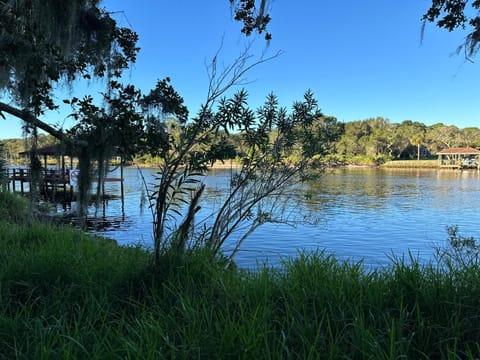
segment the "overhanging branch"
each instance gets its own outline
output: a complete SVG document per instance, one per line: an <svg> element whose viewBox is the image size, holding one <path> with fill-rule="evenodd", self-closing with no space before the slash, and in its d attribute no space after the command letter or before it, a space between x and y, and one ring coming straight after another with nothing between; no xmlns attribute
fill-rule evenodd
<svg viewBox="0 0 480 360"><path fill-rule="evenodd" d="M35 126L53 136L64 143L65 143L74 147L84 147L89 146L87 142L81 140L77 140L69 137L62 131L56 129L50 125L40 120L31 113L26 110L21 110L4 103L0 101L0 114L3 112L7 113L24 121L31 125Z"/></svg>

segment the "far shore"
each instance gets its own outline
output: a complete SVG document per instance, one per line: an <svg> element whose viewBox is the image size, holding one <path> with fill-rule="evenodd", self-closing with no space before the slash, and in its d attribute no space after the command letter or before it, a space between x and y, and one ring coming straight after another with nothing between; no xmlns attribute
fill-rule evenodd
<svg viewBox="0 0 480 360"><path fill-rule="evenodd" d="M395 160L380 164L348 164L331 167L333 168L380 168L417 169L421 168L426 169L439 169L438 160L434 159L430 160ZM224 161L217 161L208 168L215 170L241 168L241 163L233 159L229 159ZM149 163L151 164L135 164L127 165L127 167L150 168L155 168L159 165ZM13 167L17 166L24 167L29 167L26 165L22 165L8 164L9 167Z"/></svg>

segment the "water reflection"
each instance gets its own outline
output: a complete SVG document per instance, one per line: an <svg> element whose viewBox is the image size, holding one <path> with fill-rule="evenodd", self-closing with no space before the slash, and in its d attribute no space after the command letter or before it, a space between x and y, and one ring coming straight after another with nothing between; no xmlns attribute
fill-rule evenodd
<svg viewBox="0 0 480 360"><path fill-rule="evenodd" d="M480 237L477 214L480 197L480 175L479 171L380 169L342 169L327 172L315 181L301 186L291 194L289 206L285 209L297 217L298 223L295 227L283 224L267 224L257 230L245 243L236 260L242 266L250 267L267 260L272 265L278 264L283 256L293 256L301 249L312 250L323 249L341 258L357 261L363 258L367 265L387 264L389 255L401 256L409 251L425 260L432 256L432 245L441 244L447 239L446 226L458 225L462 234ZM136 169L125 169L125 210L127 222L105 229L105 235L115 239L121 244L140 244L152 246L152 217L149 210L142 201L143 181ZM206 218L217 209L228 187L229 171L218 170L205 177L207 188L200 218ZM115 219L121 213L120 201L110 201L107 208L107 215ZM147 182L153 182L153 170L143 170ZM107 186L115 193L117 184L111 183ZM233 240L226 247L233 247Z"/></svg>

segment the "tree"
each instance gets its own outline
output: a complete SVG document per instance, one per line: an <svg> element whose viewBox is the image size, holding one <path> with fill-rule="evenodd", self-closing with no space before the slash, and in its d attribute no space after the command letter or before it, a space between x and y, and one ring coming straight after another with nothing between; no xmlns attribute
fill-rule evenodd
<svg viewBox="0 0 480 360"><path fill-rule="evenodd" d="M345 130L337 145L337 150L346 160L359 155L366 155L366 147L365 145L367 137L371 135L371 130L370 126L367 121L353 121L345 124Z"/></svg>
<svg viewBox="0 0 480 360"><path fill-rule="evenodd" d="M0 0L0 89L10 96L14 106L0 101L0 115L7 113L23 120L28 124L37 127L66 142L75 142L61 131L39 119L46 109L57 109L52 93L55 87L64 82L71 82L77 78L108 77L119 77L122 71L135 61L139 49L136 45L138 35L130 29L118 26L107 10L100 7L102 0ZM270 20L267 10L267 0L262 0L257 8L254 0L229 0L236 20L244 24L242 31L248 36L254 31L264 33ZM267 32L266 37L271 37Z"/></svg>
<svg viewBox="0 0 480 360"><path fill-rule="evenodd" d="M257 8L255 0L229 0L233 11L235 20L239 21L243 23L243 27L241 31L248 36L253 32L256 31L260 34L265 33L265 38L267 41L271 39L271 34L265 30L271 19L268 13L267 5L268 1L266 0L261 0Z"/></svg>
<svg viewBox="0 0 480 360"><path fill-rule="evenodd" d="M460 146L467 147L480 148L480 129L479 129L475 127L469 127L461 130L461 134L460 134L462 141Z"/></svg>
<svg viewBox="0 0 480 360"><path fill-rule="evenodd" d="M161 161L157 175L157 184L150 194L152 213L154 220L154 249L156 263L160 261L162 254L169 253L180 257L189 249L200 247L208 248L214 256L220 253L225 242L233 233L242 232L229 257L230 262L245 239L260 226L268 222L283 222L287 220L275 215L279 207L285 206L291 186L297 182L308 164L304 158L294 162L288 158L288 151L295 139L295 127L310 122L319 111L316 102L308 92L305 96L304 101L295 103L291 115L278 106L278 100L273 94L268 96L264 105L255 112L247 106L247 93L243 89L231 97L219 99L216 111L203 106L198 114L191 122L179 124L175 131L166 129L166 144L160 157ZM227 133L235 128L241 135L247 150L242 159L241 168L233 173L228 192L213 217L212 226L194 229L195 215L201 207L201 197L205 187L200 180L212 163L217 160L222 160L226 150L214 140L219 136L219 128L223 128ZM269 135L276 129L273 141Z"/></svg>
<svg viewBox="0 0 480 360"><path fill-rule="evenodd" d="M105 77L119 77L122 70L135 60L138 49L136 46L137 34L127 28L118 27L115 21L105 9L100 8L100 0L71 0L67 1L53 0L45 1L9 0L0 3L0 89L6 92L18 108L12 107L5 103L0 103L0 112L8 113L25 121L30 125L37 126L49 133L66 141L70 140L60 132L37 118L47 109L54 109L58 106L52 96L52 92L57 85L63 82L71 82L78 78Z"/></svg>
<svg viewBox="0 0 480 360"><path fill-rule="evenodd" d="M137 34L128 28L117 27L116 22L105 9L100 8L100 0L50 0L46 1L32 0L9 0L0 2L0 90L9 97L13 105L0 101L0 116L5 117L3 112L24 120L27 131L32 133L30 164L30 193L33 200L37 200L38 183L40 176L40 166L35 155L37 144L37 128L41 129L73 147L79 156L81 165L90 160L86 158L88 143L66 135L63 130L51 126L38 118L47 110L52 110L58 107L54 100L53 92L58 85L66 82L71 84L77 78L119 78L123 70L135 61L138 49L136 46ZM80 177L81 189L86 189L88 185L82 183L86 178Z"/></svg>
<svg viewBox="0 0 480 360"><path fill-rule="evenodd" d="M298 126L295 130L297 133L297 146L301 156L312 157L316 155L324 157L327 154L335 152L335 145L344 131L344 127L343 123L338 122L336 118L331 116L325 116L318 112L310 122L303 122L301 126ZM305 96L309 97L314 95L308 90Z"/></svg>
<svg viewBox="0 0 480 360"><path fill-rule="evenodd" d="M417 147L417 161L421 160L420 159L421 153L421 147L425 139L425 134L423 133L421 134L417 134L415 135L410 139L411 143Z"/></svg>
<svg viewBox="0 0 480 360"><path fill-rule="evenodd" d="M464 43L459 46L458 51L464 50L467 57L475 55L479 48L480 42L480 1L476 0L471 1L467 0L432 0L432 5L423 16L424 26L426 22L435 22L438 27L451 31L460 28L464 29L465 27L469 28L469 32L465 39Z"/></svg>
<svg viewBox="0 0 480 360"><path fill-rule="evenodd" d="M277 201L307 164L303 161L295 162L287 160L286 150L293 145L292 133L295 127L312 120L319 111L312 93L307 94L303 102L295 103L293 112L290 116L286 110L278 106L278 101L274 95L268 96L266 104L255 112L248 107L246 91L242 90L227 98L223 96L228 90L240 83L244 75L251 67L268 60L263 57L249 64L251 57L247 49L232 64L223 69L218 69L216 60L211 63L208 97L196 116L188 121L182 98L172 89L161 87L160 91L154 90L142 98L141 102L150 122L160 129L161 144L152 155L159 155L159 168L154 189L148 191L153 217L155 262L159 264L162 254L167 253L180 257L189 249L200 247L208 248L215 256L222 251L222 246L232 234L242 228L244 232L231 256L235 254L244 239L265 222L281 221L273 216L273 208L281 204L274 201L275 205L266 201L273 196ZM216 214L211 228L194 229L195 216L200 207L204 186L200 180L212 163L232 154L231 144L225 139L234 130L241 137L245 149L241 169L232 176L230 190ZM276 137L271 141L270 134L275 130ZM165 116L165 112L174 115L173 119Z"/></svg>
<svg viewBox="0 0 480 360"><path fill-rule="evenodd" d="M6 113L21 119L29 126L34 137L31 160L34 165L37 133L38 127L73 147L79 157L86 174L90 168L90 162L94 159L101 163L112 152L114 143L125 157L131 157L132 152L142 147L135 140L145 143L159 141L162 129L147 119L136 127L133 123L142 121L127 116L138 116L134 107L139 105L128 97L141 96L133 87L121 85L114 80L120 78L123 70L136 60L138 35L129 28L118 27L110 12L101 7L101 0L7 0L0 2L0 88L10 99L12 103L0 102L0 117ZM61 84L79 79L108 78L105 98L110 109L102 109L94 105L91 98L80 100L74 98L70 103L78 106L83 115L77 111L72 115L81 122L67 133L41 120L41 116L44 112L58 107L54 100L53 92ZM267 2L263 1L257 9L253 1L229 1L235 14L235 19L244 23L243 32L248 36L254 31L261 33L265 31L269 18L265 11ZM142 139L138 136L132 137L144 124L148 135ZM88 178L80 177L79 182L83 190L89 187ZM116 142L107 141L112 139L111 135L119 135ZM122 108L122 103L130 103L130 109ZM103 173L101 165L99 175Z"/></svg>
<svg viewBox="0 0 480 360"><path fill-rule="evenodd" d="M460 136L460 130L455 126L448 126L441 124L435 124L427 128L426 137L427 143L428 141L429 148L432 153L435 153L446 148L456 147L460 146L461 137Z"/></svg>

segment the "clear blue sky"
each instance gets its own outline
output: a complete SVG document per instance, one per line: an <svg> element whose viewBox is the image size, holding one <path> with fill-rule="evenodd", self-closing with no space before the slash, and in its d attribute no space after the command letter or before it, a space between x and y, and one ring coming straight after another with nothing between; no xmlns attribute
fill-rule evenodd
<svg viewBox="0 0 480 360"><path fill-rule="evenodd" d="M267 49L262 38L256 39L252 55L257 56L264 50L271 55L281 49L281 56L258 66L246 75L250 83L244 87L249 91L252 108L256 108L270 91L276 93L282 105L289 107L294 100L300 100L306 89L313 90L323 112L342 121L362 120L371 117L382 116L393 122L408 120L419 121L429 125L439 122L460 127L480 126L480 107L478 103L478 82L480 78L480 64L466 61L463 55L454 53L467 32L457 31L451 34L428 23L421 43L421 16L429 8L430 0L405 0L398 2L381 0L307 1L271 0L271 20L270 28L273 38ZM121 25L130 26L139 34L141 51L137 62L125 79L146 91L154 87L156 80L169 76L174 86L184 98L191 114L195 113L205 98L208 84L205 66L217 51L223 38L223 49L220 55L220 62L229 63L242 51L247 41L240 32L241 24L232 21L228 0L212 0L206 1L180 0L158 1L108 0L103 3L108 10L125 12L114 15ZM21 137L20 122L10 119L0 122L0 138ZM60 112L50 113L43 119L52 124L71 124L65 119L68 112L64 109ZM71 94L79 97L88 92L98 93L98 86L82 86Z"/></svg>

